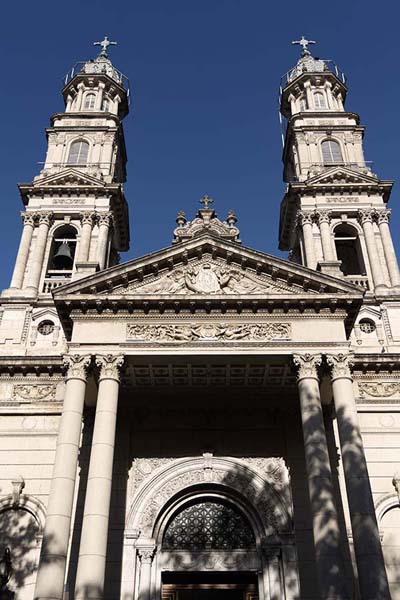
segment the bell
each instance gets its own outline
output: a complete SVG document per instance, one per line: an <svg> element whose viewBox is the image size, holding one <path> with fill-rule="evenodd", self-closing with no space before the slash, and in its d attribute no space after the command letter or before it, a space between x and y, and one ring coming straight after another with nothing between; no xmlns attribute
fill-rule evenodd
<svg viewBox="0 0 400 600"><path fill-rule="evenodd" d="M68 270L72 269L73 263L73 259L70 248L67 242L63 241L57 250L56 254L54 255L53 262L56 269L63 269Z"/></svg>

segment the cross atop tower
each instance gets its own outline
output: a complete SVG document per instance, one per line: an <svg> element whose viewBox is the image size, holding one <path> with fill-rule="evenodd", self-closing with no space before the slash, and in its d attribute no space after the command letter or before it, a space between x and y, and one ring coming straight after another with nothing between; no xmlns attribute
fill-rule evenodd
<svg viewBox="0 0 400 600"><path fill-rule="evenodd" d="M294 45L298 45L302 46L303 51L302 54L303 56L308 55L310 55L310 51L308 49L308 45L311 44L316 44L316 42L311 40L308 40L302 35L301 39L296 41L292 41L293 46Z"/></svg>
<svg viewBox="0 0 400 600"><path fill-rule="evenodd" d="M202 204L204 209L208 209L209 208L209 204L211 204L215 201L206 194L198 201Z"/></svg>
<svg viewBox="0 0 400 600"><path fill-rule="evenodd" d="M117 45L117 42L113 41L109 41L107 36L105 36L103 40L99 42L94 42L93 45L97 45L102 47L102 49L99 55L100 56L102 56L106 58L108 57L107 50L108 46L113 45Z"/></svg>

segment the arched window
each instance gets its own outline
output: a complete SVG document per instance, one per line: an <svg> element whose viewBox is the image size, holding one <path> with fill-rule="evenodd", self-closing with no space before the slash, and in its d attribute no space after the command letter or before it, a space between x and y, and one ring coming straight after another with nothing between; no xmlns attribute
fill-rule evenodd
<svg viewBox="0 0 400 600"><path fill-rule="evenodd" d="M300 99L300 111L304 111L308 108L306 96L302 96Z"/></svg>
<svg viewBox="0 0 400 600"><path fill-rule="evenodd" d="M95 106L96 95L93 93L91 93L86 95L84 105L84 110L93 110Z"/></svg>
<svg viewBox="0 0 400 600"><path fill-rule="evenodd" d="M326 102L324 94L320 92L316 92L315 94L314 92L314 105L317 110L319 109L323 109L327 108Z"/></svg>
<svg viewBox="0 0 400 600"><path fill-rule="evenodd" d="M86 165L87 163L89 148L88 142L81 140L72 143L70 147L68 159L68 164L77 165Z"/></svg>
<svg viewBox="0 0 400 600"><path fill-rule="evenodd" d="M104 96L102 103L102 110L106 112L109 112L111 107L111 103L109 98L105 97Z"/></svg>
<svg viewBox="0 0 400 600"><path fill-rule="evenodd" d="M251 526L247 519L233 506L209 499L185 508L171 519L165 531L162 544L163 549L170 550L181 550L196 551L219 550L247 549L255 547L255 537Z"/></svg>
<svg viewBox="0 0 400 600"><path fill-rule="evenodd" d="M361 247L358 232L352 227L346 224L341 224L335 228L334 237L337 259L343 262L340 267L344 275L365 275L365 270Z"/></svg>
<svg viewBox="0 0 400 600"><path fill-rule="evenodd" d="M323 164L328 165L343 164L343 160L341 151L339 143L333 140L324 140L321 145Z"/></svg>
<svg viewBox="0 0 400 600"><path fill-rule="evenodd" d="M76 241L77 233L74 227L67 224L56 229L54 233L50 253L47 273L46 277L60 277L65 278L71 276L73 267L76 247Z"/></svg>

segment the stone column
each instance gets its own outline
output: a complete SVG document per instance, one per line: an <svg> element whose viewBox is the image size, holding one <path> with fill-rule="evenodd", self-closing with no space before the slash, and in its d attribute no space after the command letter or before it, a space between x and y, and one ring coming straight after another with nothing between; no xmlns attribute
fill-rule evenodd
<svg viewBox="0 0 400 600"><path fill-rule="evenodd" d="M327 362L331 370L333 395L337 421L350 516L352 527L354 550L356 558L360 591L362 600L391 600L376 518L375 510L361 434L359 427L350 368L350 357L344 353L337 355L327 355Z"/></svg>
<svg viewBox="0 0 400 600"><path fill-rule="evenodd" d="M101 111L105 84L101 82L99 82L98 86L98 90L95 103L95 110L97 111Z"/></svg>
<svg viewBox="0 0 400 600"><path fill-rule="evenodd" d="M371 269L374 286L377 289L386 287L384 281L382 270L380 263L375 237L373 226L374 211L370 209L366 209L358 211L358 217L363 229L369 261Z"/></svg>
<svg viewBox="0 0 400 600"><path fill-rule="evenodd" d="M316 560L320 594L322 599L349 599L350 595L345 588L345 579L340 546L340 532L335 504L331 470L319 390L318 368L322 361L321 355L304 354L292 356L294 363L297 368L298 388L299 392L308 484Z"/></svg>
<svg viewBox="0 0 400 600"><path fill-rule="evenodd" d="M320 229L322 246L324 259L326 261L335 261L335 256L333 250L331 233L330 228L330 224L331 212L328 210L319 210L316 214L318 221Z"/></svg>
<svg viewBox="0 0 400 600"><path fill-rule="evenodd" d="M378 224L381 236L383 248L391 282L392 287L400 287L400 280L398 264L389 227L389 223L391 211L386 209L377 212Z"/></svg>
<svg viewBox="0 0 400 600"><path fill-rule="evenodd" d="M105 213L99 213L98 215L99 235L98 239L97 258L97 262L99 263L100 269L104 269L106 261L107 255L108 246L109 230L112 223L112 214L109 212Z"/></svg>
<svg viewBox="0 0 400 600"><path fill-rule="evenodd" d="M316 263L314 241L312 228L313 226L313 217L312 213L300 211L298 213L298 221L302 228L304 244L306 262L306 266L312 268L316 268Z"/></svg>
<svg viewBox="0 0 400 600"><path fill-rule="evenodd" d="M35 223L36 214L26 212L21 214L24 225L14 270L10 286L12 288L21 289L23 282L28 257L31 245Z"/></svg>
<svg viewBox="0 0 400 600"><path fill-rule="evenodd" d="M304 88L306 93L307 105L310 110L312 110L314 109L314 105L313 100L311 89L311 83L308 81L307 80L304 84Z"/></svg>
<svg viewBox="0 0 400 600"><path fill-rule="evenodd" d="M85 88L84 84L83 83L79 83L77 87L78 91L77 97L76 100L76 109L77 111L81 111L82 109L82 102L83 92Z"/></svg>
<svg viewBox="0 0 400 600"><path fill-rule="evenodd" d="M91 238L93 224L94 214L93 212L85 212L80 215L81 219L81 232L79 250L79 258L77 262L87 262L89 258L89 254Z"/></svg>
<svg viewBox="0 0 400 600"><path fill-rule="evenodd" d="M138 553L140 561L140 568L139 589L138 600L150 600L151 596L151 578L152 562L154 557L155 551L155 547L151 547L147 548L138 548Z"/></svg>
<svg viewBox="0 0 400 600"><path fill-rule="evenodd" d="M45 599L62 600L64 591L64 582L70 530L77 467L87 375L87 370L91 361L91 356L68 355L64 357L64 362L68 367L64 402L58 435L54 466L42 544L34 597L37 600Z"/></svg>
<svg viewBox="0 0 400 600"><path fill-rule="evenodd" d="M41 272L42 272L44 257L48 236L49 229L53 216L52 212L45 212L39 214L39 226L30 266L29 273L28 287L35 292L37 293L39 284Z"/></svg>
<svg viewBox="0 0 400 600"><path fill-rule="evenodd" d="M106 560L113 464L119 388L119 372L124 360L123 355L113 355L109 354L96 356L96 364L100 369L99 385L88 477L76 579L75 596L76 600L103 599Z"/></svg>

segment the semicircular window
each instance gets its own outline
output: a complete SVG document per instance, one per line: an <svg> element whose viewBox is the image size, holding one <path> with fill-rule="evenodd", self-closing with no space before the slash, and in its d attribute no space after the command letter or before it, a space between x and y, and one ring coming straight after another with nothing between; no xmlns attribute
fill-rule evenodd
<svg viewBox="0 0 400 600"><path fill-rule="evenodd" d="M206 501L189 506L173 517L165 530L162 546L165 550L186 550L193 551L216 550L249 549L255 547L255 538L251 525L243 515L232 507L227 505L210 501Z"/></svg>

